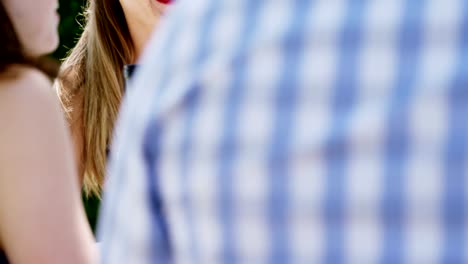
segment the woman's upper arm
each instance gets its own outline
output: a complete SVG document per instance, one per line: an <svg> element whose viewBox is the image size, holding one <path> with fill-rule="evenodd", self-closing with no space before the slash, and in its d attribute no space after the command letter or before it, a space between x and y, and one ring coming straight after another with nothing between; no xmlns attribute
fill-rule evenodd
<svg viewBox="0 0 468 264"><path fill-rule="evenodd" d="M86 220L80 197L80 190L72 157L70 141L58 103L45 77L36 72L32 72L21 78L20 83L0 89L0 119L2 126L0 133L0 209L0 242L12 263L90 263L94 257L92 235Z"/></svg>

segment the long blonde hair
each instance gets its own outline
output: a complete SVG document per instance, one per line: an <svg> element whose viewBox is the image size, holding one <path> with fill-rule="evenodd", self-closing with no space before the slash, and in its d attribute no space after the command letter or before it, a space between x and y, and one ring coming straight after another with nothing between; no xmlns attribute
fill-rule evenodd
<svg viewBox="0 0 468 264"><path fill-rule="evenodd" d="M84 173L83 182L85 193L99 195L104 178L106 168L107 148L110 142L115 120L117 116L123 92L123 84L122 69L124 65L133 61L135 55L131 37L122 8L118 0L89 0L84 14L86 23L81 37L62 64L62 68L56 85L58 94L68 118L72 118L71 112L79 109L72 109L72 103L75 96L81 96L83 100L81 120L83 129L83 150L81 159Z"/></svg>

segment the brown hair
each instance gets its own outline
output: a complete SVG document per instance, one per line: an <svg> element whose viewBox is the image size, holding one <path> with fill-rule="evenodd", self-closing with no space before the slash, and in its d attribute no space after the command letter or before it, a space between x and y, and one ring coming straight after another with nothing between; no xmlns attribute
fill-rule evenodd
<svg viewBox="0 0 468 264"><path fill-rule="evenodd" d="M58 65L54 60L47 58L30 58L24 53L22 45L17 35L12 22L3 5L2 1L0 1L0 34L2 37L2 41L0 41L0 73L6 72L10 66L17 64L18 65L25 65L34 67L40 70L45 74L52 78L57 75Z"/></svg>
<svg viewBox="0 0 468 264"><path fill-rule="evenodd" d="M74 49L70 52L68 57L64 60L57 84L57 90L63 107L69 119L72 111L78 110L72 108L74 96L80 96L83 100L81 117L83 130L83 150L81 159L84 172L83 178L84 190L86 194L94 194L99 195L104 179L107 155L106 151L110 142L122 95L124 82L122 73L123 66L133 60L134 56L131 37L120 2L116 0L89 0L84 14L86 22L83 32Z"/></svg>

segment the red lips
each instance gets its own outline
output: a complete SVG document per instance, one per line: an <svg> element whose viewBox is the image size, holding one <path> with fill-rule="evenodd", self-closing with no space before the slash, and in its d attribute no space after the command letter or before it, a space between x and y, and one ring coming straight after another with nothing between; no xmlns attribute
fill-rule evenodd
<svg viewBox="0 0 468 264"><path fill-rule="evenodd" d="M173 1L171 0L156 0L157 2L165 4L169 4Z"/></svg>

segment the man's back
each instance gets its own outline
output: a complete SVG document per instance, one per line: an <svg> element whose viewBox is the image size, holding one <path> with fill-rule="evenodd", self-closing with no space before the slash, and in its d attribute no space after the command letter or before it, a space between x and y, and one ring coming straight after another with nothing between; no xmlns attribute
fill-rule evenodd
<svg viewBox="0 0 468 264"><path fill-rule="evenodd" d="M181 263L467 263L468 222L467 209L468 127L468 1L456 0L412 1L331 1L201 0L194 3L179 2L145 60L125 105L101 223L104 263L152 263L158 260L171 260Z"/></svg>

